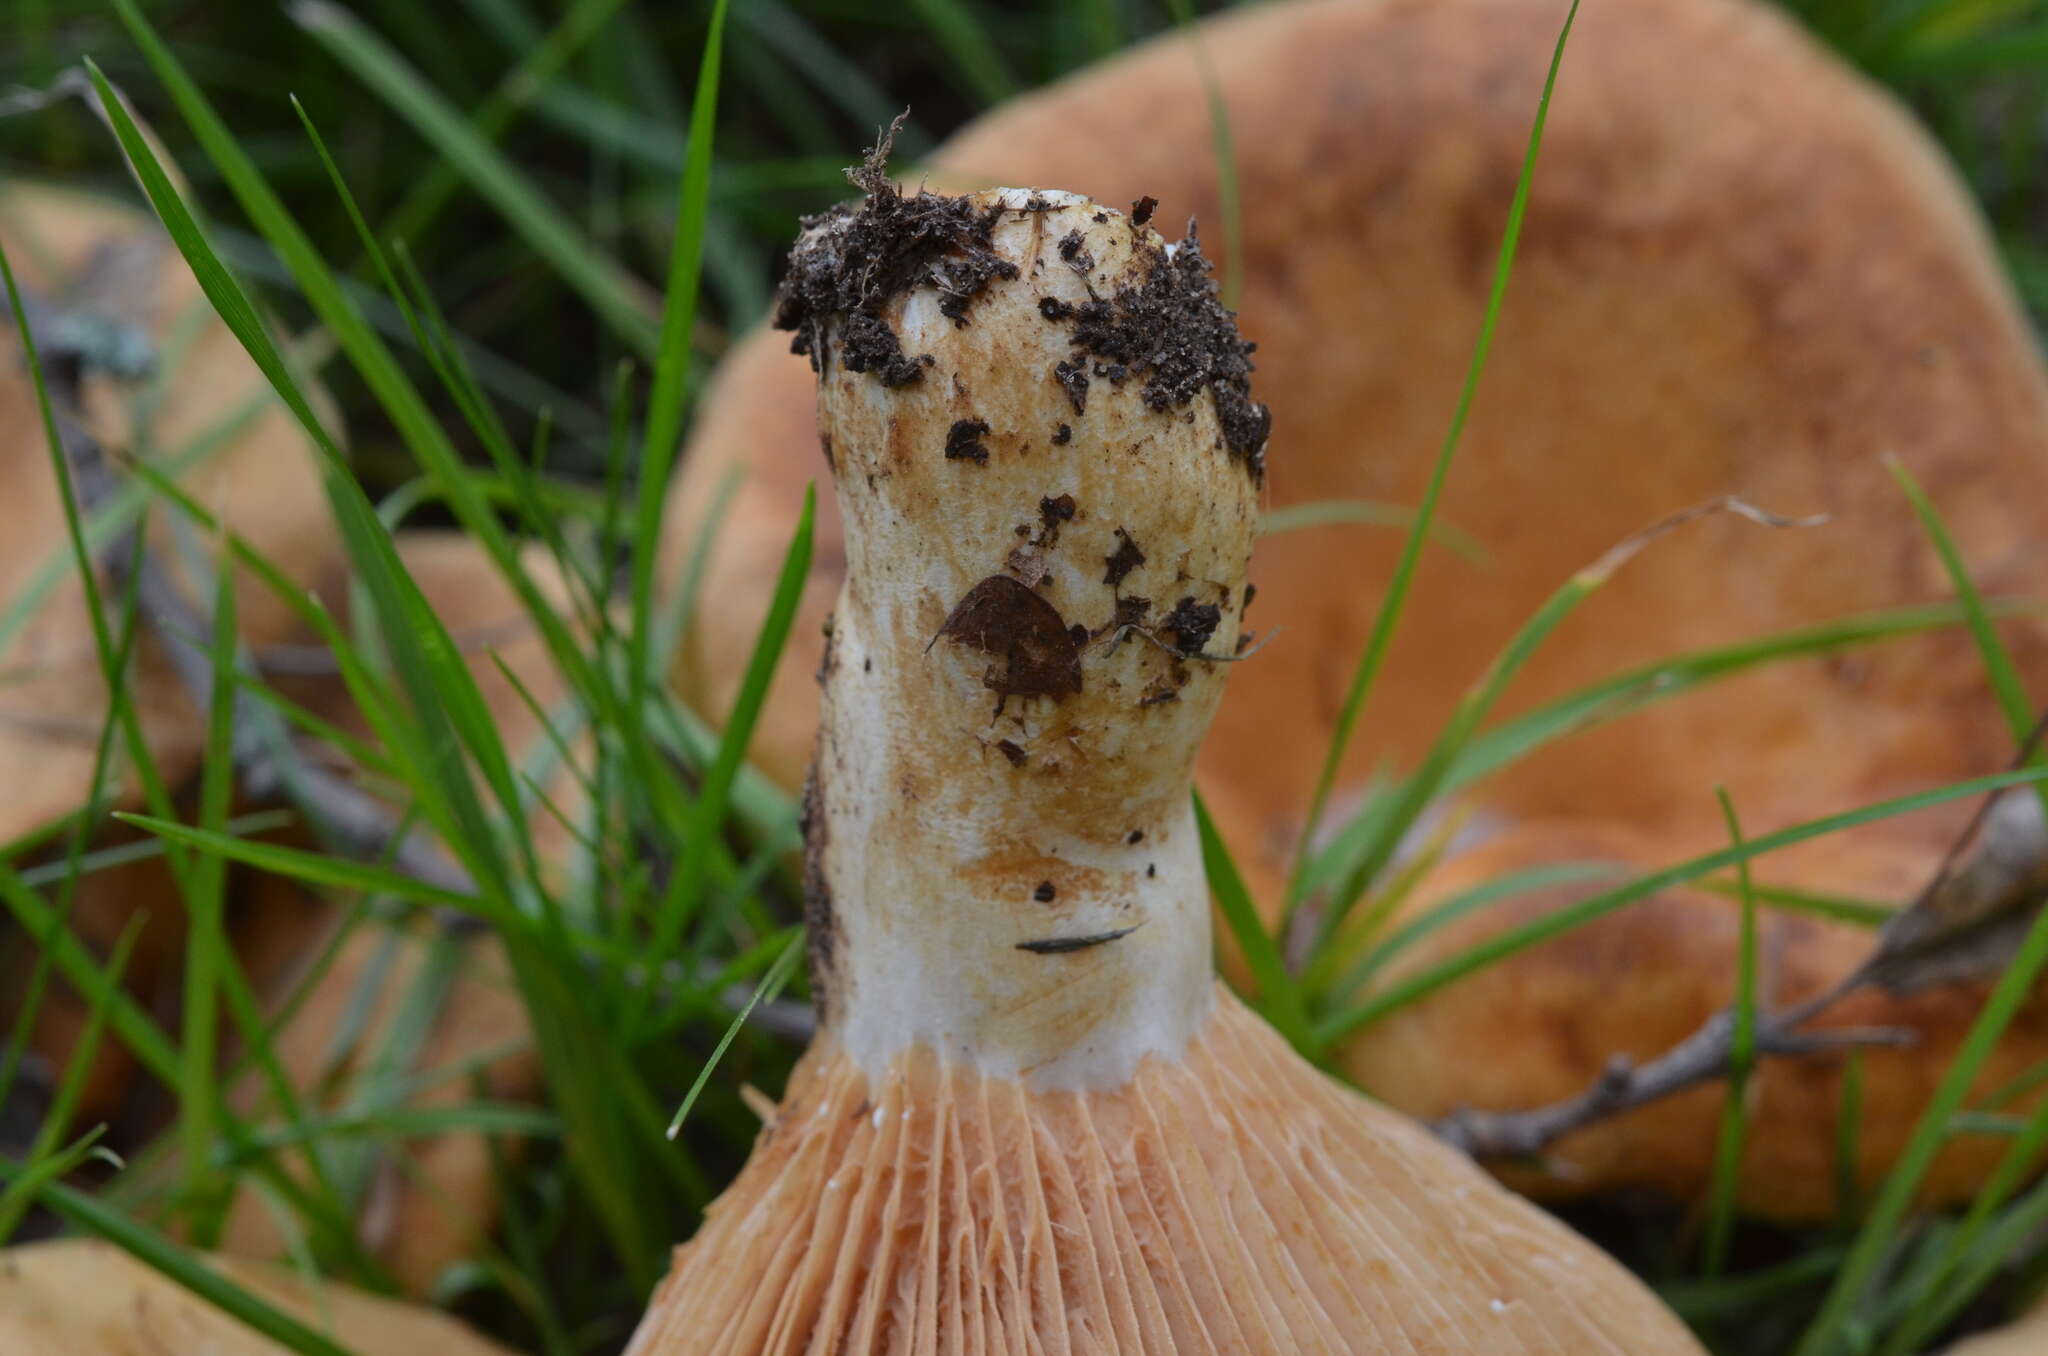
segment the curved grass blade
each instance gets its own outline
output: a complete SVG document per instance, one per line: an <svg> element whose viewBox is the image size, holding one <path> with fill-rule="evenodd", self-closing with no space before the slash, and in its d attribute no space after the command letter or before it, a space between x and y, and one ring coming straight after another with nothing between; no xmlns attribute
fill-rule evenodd
<svg viewBox="0 0 2048 1356"><path fill-rule="evenodd" d="M110 1242L253 1330L303 1356L350 1356L348 1350L205 1264L183 1246L143 1226L89 1194L52 1181L40 1185L36 1195L48 1207L77 1228Z"/></svg>
<svg viewBox="0 0 2048 1356"><path fill-rule="evenodd" d="M1243 289L1244 255L1239 177L1229 110L1189 0L1169 0L1179 29L1192 50L1210 119L1219 198L1225 238L1223 278L1220 296L1223 306L1235 311Z"/></svg>
<svg viewBox="0 0 2048 1356"><path fill-rule="evenodd" d="M713 1072L746 1021L758 1005L779 995L805 951L804 939L800 931L791 937L746 1004L734 1017L678 1107L665 1132L669 1140L676 1138Z"/></svg>
<svg viewBox="0 0 2048 1356"><path fill-rule="evenodd" d="M1626 885L1589 897L1546 917L1503 932L1462 953L1408 977L1381 994L1319 1023L1316 1032L1319 1049L1472 973L1660 891L1770 852L1849 828L1894 817L1950 801L2048 780L2048 769L2024 769L1956 783L1814 819L1638 877Z"/></svg>
<svg viewBox="0 0 2048 1356"><path fill-rule="evenodd" d="M688 154L681 179L675 231L640 466L632 560L632 624L629 636L628 712L637 719L645 709L654 636L653 585L668 481L679 447L688 392L690 340L696 319L727 2L714 0L693 103Z"/></svg>
<svg viewBox="0 0 2048 1356"><path fill-rule="evenodd" d="M1295 853L1295 866L1281 929L1282 935L1289 935L1309 860L1308 845L1313 841L1364 704L1383 664L1446 484L1449 470L1472 407L1503 306L1557 75L1580 2L1573 0L1552 53L1503 234L1489 297L1459 397L1420 505L1365 648L1356 667L1317 779Z"/></svg>
<svg viewBox="0 0 2048 1356"><path fill-rule="evenodd" d="M1413 529L1417 522L1417 512L1404 506L1358 499L1329 499L1305 502L1267 511L1262 516L1258 534L1262 537L1275 536L1322 526L1359 525ZM1432 539L1474 565L1484 565L1490 557L1481 543L1465 531L1440 520L1430 525Z"/></svg>
<svg viewBox="0 0 2048 1356"><path fill-rule="evenodd" d="M644 286L612 261L398 54L351 14L326 0L298 0L288 8L292 18L427 139L477 190L617 335L646 357L656 354L659 334L647 314Z"/></svg>
<svg viewBox="0 0 2048 1356"><path fill-rule="evenodd" d="M1750 860L1745 858L1736 863L1741 910L1738 961L1726 1089L1710 1187L1702 1266L1705 1276L1718 1277L1726 1268L1735 1215L1735 1198L1747 1135L1749 1078L1755 1062L1757 987L1757 899L1753 891ZM1724 787L1716 790L1732 846L1740 847L1744 838L1732 800Z"/></svg>
<svg viewBox="0 0 2048 1356"><path fill-rule="evenodd" d="M1306 1049L1309 1038L1307 1015L1295 980L1288 971L1272 935L1268 933L1226 843L1217 830L1198 790L1192 799L1209 887L1251 970L1259 991L1259 1010L1296 1049Z"/></svg>
<svg viewBox="0 0 2048 1356"><path fill-rule="evenodd" d="M2018 749L2028 748L2038 716L2012 658L1998 635L1982 597L1939 513L1902 461L1895 456L1886 458L1887 466L1907 496L1923 528L1939 554L1967 618L1990 682ZM2048 811L2048 785L2036 786L2044 811ZM2042 755L2037 748L2028 761L2041 763Z"/></svg>

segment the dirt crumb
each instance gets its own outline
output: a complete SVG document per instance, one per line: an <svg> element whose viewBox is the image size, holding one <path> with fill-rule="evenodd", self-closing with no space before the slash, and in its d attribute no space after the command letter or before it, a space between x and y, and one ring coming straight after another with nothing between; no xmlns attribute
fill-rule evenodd
<svg viewBox="0 0 2048 1356"><path fill-rule="evenodd" d="M1056 497L1042 496L1039 507L1040 528L1031 545L1049 550L1057 544L1062 525L1073 520L1076 512L1076 504L1072 494L1063 494Z"/></svg>
<svg viewBox="0 0 2048 1356"><path fill-rule="evenodd" d="M1146 562L1146 555L1124 528L1118 527L1115 531L1119 543L1115 553L1105 558L1106 570L1103 582L1113 587L1119 586L1132 570Z"/></svg>
<svg viewBox="0 0 2048 1356"><path fill-rule="evenodd" d="M1221 621L1221 610L1216 604L1198 604L1192 596L1183 596L1163 622L1162 629L1173 635L1173 647L1181 654L1191 656L1200 654Z"/></svg>
<svg viewBox="0 0 2048 1356"><path fill-rule="evenodd" d="M969 460L985 466L989 456L988 448L980 440L991 431L987 422L979 419L962 419L954 422L949 430L944 447L944 455L947 460Z"/></svg>

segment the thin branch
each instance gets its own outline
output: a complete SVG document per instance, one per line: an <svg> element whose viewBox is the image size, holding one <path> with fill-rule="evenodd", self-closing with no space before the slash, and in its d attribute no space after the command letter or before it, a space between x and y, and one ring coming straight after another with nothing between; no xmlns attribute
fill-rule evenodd
<svg viewBox="0 0 2048 1356"><path fill-rule="evenodd" d="M1638 1066L1616 1055L1593 1085L1579 1095L1542 1108L1511 1112L1459 1111L1432 1126L1438 1136L1474 1157L1529 1157L1576 1130L1727 1075L1730 1066L1734 1025L1732 1012L1725 1009L1713 1015L1690 1036L1656 1059ZM1785 1014L1759 1018L1755 1049L1758 1056L1801 1057L1865 1046L1902 1046L1912 1043L1912 1033L1900 1028L1849 1028L1804 1032L1794 1029L1847 991L1825 994L1826 1004L1809 1003Z"/></svg>
<svg viewBox="0 0 2048 1356"><path fill-rule="evenodd" d="M1798 1029L1852 993L1877 986L1895 994L1978 979L2001 969L2018 937L2048 894L2048 828L2034 787L2016 787L1988 796L1941 860L1928 883L1884 928L1868 956L1832 987L1782 1012L1757 1015L1756 1052L1759 1056L1802 1057L1860 1046L1909 1044L1914 1034L1902 1028L1848 1028L1806 1032ZM1722 1009L1667 1053L1639 1066L1617 1055L1587 1091L1544 1107L1506 1113L1461 1109L1433 1125L1438 1136L1474 1157L1529 1157L1576 1130L1728 1075L1733 1061L1733 1013ZM2019 749L2012 767L2026 766L2048 733L2045 715Z"/></svg>

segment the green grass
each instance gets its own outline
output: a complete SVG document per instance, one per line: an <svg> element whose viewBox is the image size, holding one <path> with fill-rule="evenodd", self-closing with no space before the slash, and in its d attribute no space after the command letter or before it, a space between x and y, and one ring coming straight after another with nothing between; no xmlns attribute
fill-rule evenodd
<svg viewBox="0 0 2048 1356"><path fill-rule="evenodd" d="M731 488L684 543L680 590L658 588L665 491L704 376L732 334L758 320L797 217L844 195L838 167L907 101L906 158L980 109L1151 34L1197 43L1222 191L1226 288L1243 286L1237 143L1190 5L1071 0L1034 9L934 0L886 12L829 0L635 7L616 0L465 0L444 25L403 0L285 6L36 0L0 24L0 84L39 83L92 56L94 105L0 118L0 169L71 175L122 192L130 168L269 390L180 448L152 448L104 504L80 504L39 376L38 408L64 495L66 542L0 610L1 648L66 580L84 574L95 658L111 692L79 813L0 849L0 945L31 950L22 1011L0 1052L0 1105L22 1076L21 1035L62 983L85 1000L85 1032L30 1142L0 1162L0 1241L41 1217L109 1239L296 1352L335 1353L331 1339L194 1260L244 1194L264 1203L296 1269L389 1293L398 1283L354 1228L379 1173L436 1136L483 1135L494 1163L498 1226L434 1285L435 1296L515 1344L550 1355L617 1350L674 1242L745 1156L757 1127L739 1089L780 1087L796 1050L746 1017L802 981L794 806L745 761L812 557L808 498L727 723L714 730L662 681L684 639ZM1878 925L1892 901L1827 898L1771 886L1770 852L2002 787L2048 789L2039 763L1746 836L1727 805L1730 845L1636 877L1571 862L1501 877L1406 913L1464 792L1572 734L1762 668L1955 628L1973 636L2017 741L2035 714L1999 630L2040 600L1981 598L1940 520L1940 496L1897 474L1949 573L1955 598L1672 656L1498 719L1529 659L1642 540L1565 580L1472 685L1422 760L1383 777L1355 813L1328 823L1331 794L1428 546L1487 557L1436 512L1502 316L1552 90L1571 81L1565 9L1461 390L1420 504L1306 504L1271 515L1268 532L1363 523L1406 535L1345 697L1278 925L1269 927L1205 806L1196 816L1223 925L1253 976L1249 998L1299 1050L1328 1064L1344 1037L1488 967L1680 883L1730 895L1743 921L1735 1010L1743 1027L1698 1248L1674 1248L1654 1222L1601 1234L1722 1351L1906 1355L2018 1298L2043 1266L2048 1189L2030 1183L2048 1115L2024 1102L2048 1071L1973 1098L1984 1062L2048 960L2048 923L2038 922L1996 985L1892 1173L1830 1225L1789 1232L1742 1218L1734 1204L1759 987L1758 909ZM2048 14L2004 0L1796 0L1801 19L1916 107L1970 181L2035 315L2048 314L2042 178ZM157 768L130 683L141 624L134 590L101 590L82 565L140 524L236 566L199 572L209 604L203 754L188 785ZM273 407L297 421L355 574L347 599L315 596L183 492L177 480ZM421 521L460 527L488 554L563 683L547 700L511 674L543 737L508 749L482 693L486 665L437 619L394 547L393 528ZM255 813L235 801L238 740L318 737L447 855L460 888L340 851L304 796ZM178 1004L155 1009L125 989L140 924L102 955L74 927L73 903L98 871L160 865L183 926ZM272 686L234 640L253 582L323 643L366 729L345 732ZM231 942L232 901L260 875L299 883L334 909L334 924L284 992L262 990ZM431 1033L480 973L470 936L491 934L532 1034L435 1066ZM166 1102L163 1131L118 1159L80 1110L94 1053L120 1048ZM1934 1156L1958 1134L1999 1134L2006 1144L1986 1190L1952 1217L1916 1218L1910 1203ZM295 1083L278 1041L354 947L366 952L315 1087ZM1418 967L1405 963L1430 936L1531 892L1565 886L1578 901ZM535 1104L505 1100L484 1077L494 1057L531 1054L540 1073ZM1849 1060L1837 1170L1856 1163L1862 1064ZM117 802L143 841L108 847L99 839ZM407 955L420 977L376 1016ZM532 845L539 824L568 843L551 864ZM565 582L559 607L530 560ZM174 344L152 389L177 379Z"/></svg>

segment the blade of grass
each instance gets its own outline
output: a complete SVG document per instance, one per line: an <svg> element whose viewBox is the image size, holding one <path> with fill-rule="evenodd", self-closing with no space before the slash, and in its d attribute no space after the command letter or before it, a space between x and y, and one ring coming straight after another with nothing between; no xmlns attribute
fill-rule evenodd
<svg viewBox="0 0 2048 1356"><path fill-rule="evenodd" d="M1658 891L1804 841L1955 800L2034 783L2048 777L2048 769L2025 769L1955 783L1803 822L1636 878L1626 885L1591 896L1557 912L1498 934L1462 953L1408 976L1382 993L1350 1009L1325 1018L1315 1030L1321 1049L1421 998L1524 949L1568 932Z"/></svg>
<svg viewBox="0 0 2048 1356"><path fill-rule="evenodd" d="M59 1144L67 1130L96 1061L108 1014L108 994L119 991L143 918L133 915L118 937L108 957L105 971L109 983L89 1006L86 1023L75 1043L63 1077L28 1152L29 1173L59 1152ZM15 1235L33 1200L33 1190L26 1175L0 1193L0 1246ZM74 1161L91 1143L73 1148ZM63 1175L71 1165L67 1164L57 1175Z"/></svg>
<svg viewBox="0 0 2048 1356"><path fill-rule="evenodd" d="M1426 938L1429 934L1491 904L1529 891L1622 873L1620 868L1608 863L1586 862L1550 865L1507 874L1451 896L1392 932L1333 987L1332 993L1349 998L1362 990L1373 974L1408 947Z"/></svg>
<svg viewBox="0 0 2048 1356"><path fill-rule="evenodd" d="M808 486L799 519L745 673L712 761L690 808L682 859L676 867L650 932L648 955L658 962L670 958L709 881L704 866L731 801L732 792L791 629L809 569L812 552L815 484ZM645 987L633 990L627 999L625 1030L636 1030L650 991Z"/></svg>
<svg viewBox="0 0 2048 1356"><path fill-rule="evenodd" d="M348 12L324 0L295 0L288 11L294 21L407 121L497 209L507 222L606 323L613 332L643 355L652 356L658 349L658 336L644 309L644 286L609 259L505 157L486 140L391 47Z"/></svg>
<svg viewBox="0 0 2048 1356"><path fill-rule="evenodd" d="M1693 652L1631 670L1586 687L1475 737L1445 779L1446 792L1467 786L1561 736L1604 723L1703 686L1767 664L1822 654L1853 646L1907 637L1967 622L1966 612L1955 604L1881 611L1782 632L1756 640ZM1998 615L2040 611L2039 606L2010 600L1992 609Z"/></svg>
<svg viewBox="0 0 2048 1356"><path fill-rule="evenodd" d="M1733 1001L1727 1084L1709 1192L1708 1211L1702 1250L1702 1270L1707 1277L1719 1277L1726 1269L1735 1216L1735 1202L1747 1135L1749 1078L1754 1064L1757 992L1757 899L1753 892L1749 859L1745 858L1736 863L1741 912L1736 992ZM1716 790L1732 846L1741 847L1744 838L1733 802L1724 787Z"/></svg>
<svg viewBox="0 0 2048 1356"><path fill-rule="evenodd" d="M443 907L488 918L490 914L479 897L450 890L378 866L326 854L238 837L221 831L203 829L145 815L117 812L114 818L173 841L183 842L217 858L239 862L318 887L390 896L432 907Z"/></svg>
<svg viewBox="0 0 2048 1356"><path fill-rule="evenodd" d="M52 916L54 928L69 929L78 884L91 869L86 849L92 831L104 821L111 756L120 719L111 701L96 742L83 813L71 829L64 859L47 864L43 870L60 885L60 895ZM20 1064L29 1047L28 1037L40 1015L55 962L53 940L49 935L34 934L35 961L23 992L15 997L16 1010L10 1034L0 1049L0 1107L7 1105ZM114 672L126 674L137 635L139 574L131 576L125 597Z"/></svg>
<svg viewBox="0 0 2048 1356"><path fill-rule="evenodd" d="M724 31L727 0L714 0L693 103L689 150L681 180L675 232L641 458L632 564L632 622L629 638L628 711L643 712L651 676L648 671L653 632L653 583L668 479L680 442L690 364L690 339L696 315Z"/></svg>
<svg viewBox="0 0 2048 1356"><path fill-rule="evenodd" d="M1900 459L1887 456L1887 466L1907 496L1923 528L1938 553L1967 618L1993 690L2010 729L2016 748L2026 749L2038 717L2018 671L1994 627L1982 597L1938 511ZM2044 811L2048 813L2048 785L2036 785ZM2037 749L2028 761L2039 765L2043 756Z"/></svg>
<svg viewBox="0 0 2048 1356"><path fill-rule="evenodd" d="M1223 305L1233 311L1238 307L1243 285L1244 255L1238 166L1227 103L1189 0L1169 0L1178 29L1190 47L1202 86L1210 122L1224 235L1224 266L1220 297Z"/></svg>
<svg viewBox="0 0 2048 1356"><path fill-rule="evenodd" d="M212 1268L185 1247L145 1227L86 1193L50 1180L39 1187L36 1194L44 1204L75 1227L110 1242L256 1332L303 1356L350 1356L346 1349Z"/></svg>
<svg viewBox="0 0 2048 1356"><path fill-rule="evenodd" d="M1377 817L1372 835L1333 893L1317 928L1317 952L1326 951L1354 906L1398 852L1418 818L1441 791L1459 757L1524 665L1564 620L1635 557L1665 534L1723 509L1778 526L1784 523L1730 498L1684 510L1620 542L1557 588L1509 640L1479 680L1463 697L1418 770L1402 784L1389 809Z"/></svg>
<svg viewBox="0 0 2048 1356"><path fill-rule="evenodd" d="M1878 930L1897 913L1897 905L1846 896L1752 884L1748 892L1761 906L1828 919L1868 930ZM1694 888L1739 900L1744 896L1740 883L1722 880L1706 880L1695 883Z"/></svg>
<svg viewBox="0 0 2048 1356"><path fill-rule="evenodd" d="M1845 1063L1841 1096L1836 1125L1837 1216L1843 1224L1853 1223L1861 1209L1861 1161L1860 1152L1863 1102L1863 1051L1852 1048Z"/></svg>
<svg viewBox="0 0 2048 1356"><path fill-rule="evenodd" d="M670 1141L676 1138L713 1072L748 1018L761 1002L771 1000L778 995L804 954L804 940L800 932L791 937L746 1004L734 1017L678 1107L666 1130L666 1136Z"/></svg>
<svg viewBox="0 0 2048 1356"><path fill-rule="evenodd" d="M115 1033L148 1073L169 1089L178 1088L180 1064L177 1050L150 1014L113 982L105 968L72 931L55 927L59 915L24 885L9 864L0 860L0 902L30 936L48 937L59 973L90 1002L106 1004Z"/></svg>
<svg viewBox="0 0 2048 1356"><path fill-rule="evenodd" d="M1308 1020L1296 983L1288 971L1272 936L1267 932L1228 846L1218 831L1198 791L1192 800L1209 887L1258 984L1259 1010L1298 1049L1308 1042Z"/></svg>
<svg viewBox="0 0 2048 1356"><path fill-rule="evenodd" d="M166 850L164 840L145 838L83 853L77 858L75 871L71 861L53 861L18 871L18 878L23 885L34 888L60 883L73 873L82 878L98 872L161 857ZM231 818L221 831L238 836L255 836L289 826L295 818L288 810L267 810Z"/></svg>
<svg viewBox="0 0 2048 1356"><path fill-rule="evenodd" d="M181 1143L184 1195L193 1208L194 1238L199 1247L215 1246L224 1201L223 1181L208 1168L217 1131L219 979L228 942L225 927L225 860L216 854L197 854L184 899L187 918L178 1124ZM202 832L221 833L235 788L234 707L237 618L232 570L217 571L211 658L213 682L201 774L199 826Z"/></svg>
<svg viewBox="0 0 2048 1356"><path fill-rule="evenodd" d="M116 1164L120 1161L98 1145L107 1128L100 1124L71 1145L34 1155L17 1167L12 1167L4 1157L0 1157L0 1217L22 1217L34 1203L38 1192L47 1184L69 1175L92 1157L101 1156ZM0 1231L0 1241L10 1236L7 1231Z"/></svg>
<svg viewBox="0 0 2048 1356"><path fill-rule="evenodd" d="M1356 667L1319 773L1294 856L1295 864L1280 931L1288 936L1302 896L1300 887L1309 861L1308 845L1313 841L1364 704L1381 668L1407 596L1476 393L1502 309L1523 222L1552 93L1579 3L1573 0L1552 53L1504 231L1490 292L1471 359L1447 433L1434 462L1426 489L1367 642Z"/></svg>
<svg viewBox="0 0 2048 1356"><path fill-rule="evenodd" d="M1915 1192L1947 1138L1949 1122L1960 1108L1998 1041L2029 996L2048 959L2048 909L2039 913L1973 1022L1877 1196L1834 1283L1796 1347L1794 1356L1819 1356L1830 1349L1851 1309L1861 1300L1911 1206Z"/></svg>

